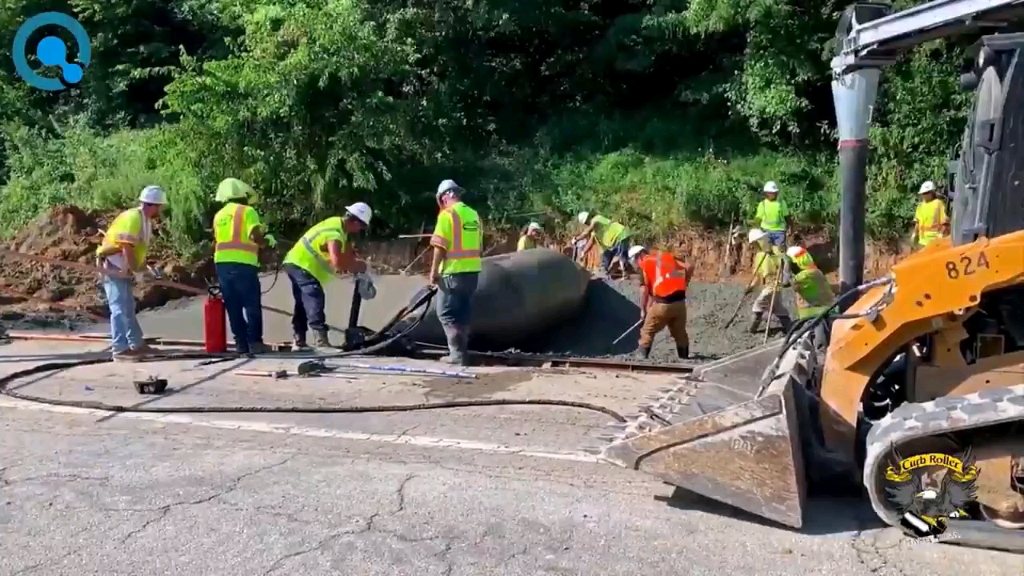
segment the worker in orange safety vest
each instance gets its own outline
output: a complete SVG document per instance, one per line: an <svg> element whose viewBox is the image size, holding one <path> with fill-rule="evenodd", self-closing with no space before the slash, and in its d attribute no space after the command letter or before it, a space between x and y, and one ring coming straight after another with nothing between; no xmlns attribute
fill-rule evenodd
<svg viewBox="0 0 1024 576"><path fill-rule="evenodd" d="M949 234L949 220L946 210L945 202L937 196L935 182L927 181L920 186L919 193L921 201L916 210L914 231L911 236L911 242L917 250L940 238Z"/></svg>
<svg viewBox="0 0 1024 576"><path fill-rule="evenodd" d="M692 266L678 259L669 252L657 250L649 251L644 246L634 245L627 253L629 260L640 273L640 281L643 289L640 304L642 324L637 355L643 358L648 358L655 336L666 327L675 341L679 358L684 359L689 358L689 339L686 327L687 318L686 297L686 289L693 272Z"/></svg>

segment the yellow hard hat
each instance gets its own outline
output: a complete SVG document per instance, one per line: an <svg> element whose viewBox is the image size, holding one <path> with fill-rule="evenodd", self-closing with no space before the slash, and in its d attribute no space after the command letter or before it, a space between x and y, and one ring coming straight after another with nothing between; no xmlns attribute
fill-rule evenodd
<svg viewBox="0 0 1024 576"><path fill-rule="evenodd" d="M255 200L255 192L248 184L236 178L225 178L219 185L216 194L216 201L221 202L227 202L231 200L247 198L252 202Z"/></svg>

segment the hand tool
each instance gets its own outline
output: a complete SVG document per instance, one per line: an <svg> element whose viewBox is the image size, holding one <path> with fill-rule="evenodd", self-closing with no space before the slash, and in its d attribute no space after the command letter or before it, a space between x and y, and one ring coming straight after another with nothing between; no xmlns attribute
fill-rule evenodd
<svg viewBox="0 0 1024 576"><path fill-rule="evenodd" d="M618 337L615 341L612 342L611 346L613 347L630 333L642 324L645 318L642 318L639 320Z"/></svg>
<svg viewBox="0 0 1024 576"><path fill-rule="evenodd" d="M346 368L369 371L386 372L395 372L413 375L430 375L454 378L477 379L477 375L464 372L412 368L400 366L383 366L359 363L344 363L328 365L321 361L316 360L302 361L296 369L299 376L320 375L326 375L342 368Z"/></svg>
<svg viewBox="0 0 1024 576"><path fill-rule="evenodd" d="M233 374L242 376L261 377L280 379L286 378L290 375L287 370L264 371L246 370L237 370L232 372Z"/></svg>
<svg viewBox="0 0 1024 576"><path fill-rule="evenodd" d="M166 379L157 378L153 376L150 376L143 380L136 380L132 382L137 392L144 395L158 395L164 393L168 384Z"/></svg>

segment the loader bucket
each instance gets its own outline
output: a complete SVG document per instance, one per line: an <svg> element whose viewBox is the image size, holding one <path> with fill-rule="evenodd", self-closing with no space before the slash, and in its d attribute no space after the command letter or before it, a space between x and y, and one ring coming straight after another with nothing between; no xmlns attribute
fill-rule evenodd
<svg viewBox="0 0 1024 576"><path fill-rule="evenodd" d="M794 528L801 528L806 497L806 482L800 434L800 403L795 384L812 376L802 372L808 363L798 361L809 353L796 345L771 372L765 371L778 354L779 342L723 360L700 372L698 376L680 378L680 384L670 389L654 403L641 406L641 412L625 424L617 424L619 431L600 452L602 459L625 467L643 471L676 486ZM771 376L766 390L758 397L763 375ZM707 378L724 376L729 378L719 384Z"/></svg>

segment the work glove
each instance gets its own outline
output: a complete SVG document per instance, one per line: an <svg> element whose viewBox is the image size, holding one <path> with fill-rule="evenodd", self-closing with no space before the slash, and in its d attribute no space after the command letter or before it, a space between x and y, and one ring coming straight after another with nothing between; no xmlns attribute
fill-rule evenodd
<svg viewBox="0 0 1024 576"><path fill-rule="evenodd" d="M152 266L147 266L147 271L152 278L156 280L163 280L163 272L158 269Z"/></svg>
<svg viewBox="0 0 1024 576"><path fill-rule="evenodd" d="M277 243L276 237L272 234L266 234L264 237L267 245L272 248L276 247Z"/></svg>
<svg viewBox="0 0 1024 576"><path fill-rule="evenodd" d="M355 289L357 290L362 300L373 300L376 295L376 288L370 276L364 273L360 273L355 276L356 285Z"/></svg>

